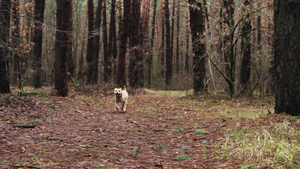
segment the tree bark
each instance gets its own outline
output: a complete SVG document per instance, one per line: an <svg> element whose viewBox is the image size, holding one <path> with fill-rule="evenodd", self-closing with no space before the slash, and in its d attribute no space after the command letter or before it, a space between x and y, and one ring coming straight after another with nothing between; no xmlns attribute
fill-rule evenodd
<svg viewBox="0 0 300 169"><path fill-rule="evenodd" d="M20 90L21 88L22 79L21 72L21 57L20 53L21 51L19 47L20 45L20 30L19 24L20 26L19 4L19 0L16 0L11 3L12 13L12 19L13 25L11 29L11 35L12 41L11 45L13 49L13 65L14 70L13 75L13 83L14 85L19 87Z"/></svg>
<svg viewBox="0 0 300 169"><path fill-rule="evenodd" d="M166 50L165 45L166 47L165 43L166 45L165 38L166 40L165 35L165 25L166 27L165 21L164 10L164 6L162 2L161 5L161 17L162 21L161 28L161 46L159 52L160 50L160 55L161 55L160 59L161 67L161 76L163 79L165 70L164 68L165 66L165 55L166 51L164 50Z"/></svg>
<svg viewBox="0 0 300 169"><path fill-rule="evenodd" d="M106 10L106 0L104 0L103 3L103 30L102 28L103 34L103 44L104 64L104 81L107 82L108 82L111 77L112 68L112 59L110 54L109 56L108 49L108 42L107 27Z"/></svg>
<svg viewBox="0 0 300 169"><path fill-rule="evenodd" d="M83 85L84 80L84 76L85 76L87 72L84 68L83 66L84 64L84 60L87 58L84 58L84 54L86 50L85 51L86 40L84 37L81 42L81 51L79 56L78 75L77 79L81 81ZM84 26L83 31L83 37L85 36L86 28L87 30L88 20L88 5L86 5L85 14Z"/></svg>
<svg viewBox="0 0 300 169"><path fill-rule="evenodd" d="M150 48L150 52L149 56L147 60L148 68L148 86L150 89L151 85L151 76L153 67L153 63L154 47L154 43L155 29L155 25L157 4L157 0L154 0L153 11L152 25L151 30L152 28L151 33Z"/></svg>
<svg viewBox="0 0 300 169"><path fill-rule="evenodd" d="M172 79L173 71L173 61L171 41L171 37L170 18L169 8L169 4L168 0L164 0L163 4L164 12L164 18L166 29L166 82L167 89L171 83Z"/></svg>
<svg viewBox="0 0 300 169"><path fill-rule="evenodd" d="M57 8L56 17L57 23L56 38L55 51L56 53L54 66L55 64L55 87L57 91L57 95L65 97L68 95L68 77L67 73L68 71L68 67L67 62L71 55L71 45L70 40L72 28L72 0L57 0Z"/></svg>
<svg viewBox="0 0 300 169"><path fill-rule="evenodd" d="M187 26L186 31L186 45L185 60L185 73L189 74L190 73L189 58L189 51L190 45L189 47L190 41L190 31L188 27L189 27L189 23L191 22L188 21L189 15L189 10L186 10L186 28ZM186 6L188 6L188 1L186 1Z"/></svg>
<svg viewBox="0 0 300 169"><path fill-rule="evenodd" d="M93 78L97 84L98 81L98 71L99 63L98 65L99 60L100 42L100 35L101 23L102 5L102 1L104 0L98 0L98 4L96 13L95 30L94 45L94 49L93 55L94 53L93 60Z"/></svg>
<svg viewBox="0 0 300 169"><path fill-rule="evenodd" d="M179 44L180 28L180 20L181 12L180 14L181 8L181 3L180 5L181 1L179 0L178 0L177 7L177 21L176 25L177 23L176 28L177 26L176 30L177 28L176 32L177 30L176 41L176 74L179 74L180 68L180 60L179 62L180 58Z"/></svg>
<svg viewBox="0 0 300 169"><path fill-rule="evenodd" d="M112 0L111 3L110 19L109 36L108 49L110 57L112 60L111 67L112 65L112 74L114 75L116 72L116 64L117 52L116 29L116 13L115 6L116 0Z"/></svg>
<svg viewBox="0 0 300 169"><path fill-rule="evenodd" d="M126 60L127 44L129 27L130 15L130 0L125 0L123 1L124 11L122 23L120 42L120 47L118 59L118 70L117 79L116 85L121 86L126 85Z"/></svg>
<svg viewBox="0 0 300 169"><path fill-rule="evenodd" d="M175 25L174 27L175 23L175 18L174 20L175 16L175 5L176 7L175 2L177 0L173 0L172 6L172 10L171 23L171 30L170 45L170 49L172 60L174 57L174 39ZM173 62L172 64L172 73L173 71ZM176 70L175 71L176 73Z"/></svg>
<svg viewBox="0 0 300 169"><path fill-rule="evenodd" d="M42 87L42 82L41 78L42 74L42 49L43 29L44 12L45 6L45 0L40 0L35 2L34 17L34 24L35 26L33 40L34 45L33 50L33 55L34 59L33 68L35 71L33 76L34 80L33 78L34 87L36 88L38 88Z"/></svg>
<svg viewBox="0 0 300 169"><path fill-rule="evenodd" d="M142 45L141 47L142 41L141 37L142 35L140 21L141 20L140 13L140 0L133 0L131 4L131 15L129 33L129 61L130 59L129 68L129 83L131 87L141 87L144 85L143 66Z"/></svg>
<svg viewBox="0 0 300 169"><path fill-rule="evenodd" d="M86 58L88 67L87 80L87 84L92 84L96 83L95 79L93 79L94 76L92 75L96 72L93 71L93 65L95 64L93 58L93 41L94 21L94 4L93 0L88 0L88 4L87 2L88 8L88 39L87 50L87 54Z"/></svg>
<svg viewBox="0 0 300 169"><path fill-rule="evenodd" d="M274 52L275 89L275 113L285 113L293 115L300 115L300 54L300 41L299 43L300 35L300 2L298 1L274 0L274 44L273 46Z"/></svg>
<svg viewBox="0 0 300 169"><path fill-rule="evenodd" d="M192 45L194 54L193 59L194 85L194 94L198 94L201 92L205 90L205 74L206 76L205 67L205 55L206 51L205 50L205 46L201 39L205 35L203 35L205 27L204 26L204 19L203 10L204 8L200 2L196 2L196 0L189 0L190 6L190 24L192 36Z"/></svg>
<svg viewBox="0 0 300 169"><path fill-rule="evenodd" d="M234 52L234 43L233 45L234 31L233 29L234 25L234 20L233 16L234 12L234 4L233 0L224 0L223 2L224 10L221 12L225 11L223 14L224 23L227 24L229 30L229 34L225 35L223 40L224 48L225 51L224 52L225 75L228 77L225 79L229 87L230 96L232 97L234 96L235 88L235 64L236 60Z"/></svg>
<svg viewBox="0 0 300 169"><path fill-rule="evenodd" d="M250 70L251 64L251 60L250 62L251 56L251 29L252 29L250 17L250 12L246 10L249 10L251 4L251 0L245 0L244 3L244 11L246 15L244 22L242 26L242 37L241 41L242 55L242 61L241 65L240 80L241 84L245 89L243 90L246 90L247 86L249 86L250 77L251 69Z"/></svg>
<svg viewBox="0 0 300 169"><path fill-rule="evenodd" d="M11 4L11 0L2 0L0 7L0 15L1 13L0 22L2 23L0 27L0 36L1 40L0 45L0 87L0 93L10 93L10 87L8 63L7 59L8 51L9 34L10 26L10 16Z"/></svg>

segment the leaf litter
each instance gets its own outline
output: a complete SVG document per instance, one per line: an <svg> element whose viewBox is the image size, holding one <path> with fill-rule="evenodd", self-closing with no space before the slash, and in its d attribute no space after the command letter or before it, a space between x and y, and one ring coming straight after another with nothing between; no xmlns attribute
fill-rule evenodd
<svg viewBox="0 0 300 169"><path fill-rule="evenodd" d="M222 149L222 145L226 138L227 133L239 127L255 127L255 123L245 124L241 122L249 119L240 118L239 114L251 110L254 114L267 110L274 106L272 101L265 101L264 105L255 102L247 103L240 101L223 100L218 98L212 99L207 96L201 96L197 98L190 96L185 97L154 92L138 91L129 91L128 107L126 113L115 112L114 94L106 93L72 92L69 97L63 98L52 95L25 96L19 97L11 95L0 95L0 166L7 168L13 167L60 168L236 168L242 164L246 163L244 158L233 158L225 153L225 149ZM34 127L13 127L15 126L36 126Z"/></svg>

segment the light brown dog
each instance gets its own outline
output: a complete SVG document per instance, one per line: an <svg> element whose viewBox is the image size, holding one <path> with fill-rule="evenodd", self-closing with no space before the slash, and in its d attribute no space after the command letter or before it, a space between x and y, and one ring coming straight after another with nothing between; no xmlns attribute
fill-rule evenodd
<svg viewBox="0 0 300 169"><path fill-rule="evenodd" d="M121 106L123 112L127 111L126 110L126 108L128 97L128 92L127 92L124 84L123 88L116 88L114 89L114 93L116 96L116 111L119 111L120 107L119 106L120 102L122 104L122 108Z"/></svg>

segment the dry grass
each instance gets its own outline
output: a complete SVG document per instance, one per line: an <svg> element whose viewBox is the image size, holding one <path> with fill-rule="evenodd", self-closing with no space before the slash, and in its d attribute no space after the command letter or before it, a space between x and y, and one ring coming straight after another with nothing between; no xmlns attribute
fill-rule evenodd
<svg viewBox="0 0 300 169"><path fill-rule="evenodd" d="M247 164L241 166L241 168L252 168L250 167L259 168L267 167L280 168L300 168L300 141L299 143L300 133L297 127L299 124L299 120L293 125L287 120L282 121L277 123L271 122L266 126L260 126L262 127L255 130L236 130L228 135L224 144L223 148L231 153L231 155L237 158L241 157L247 159Z"/></svg>

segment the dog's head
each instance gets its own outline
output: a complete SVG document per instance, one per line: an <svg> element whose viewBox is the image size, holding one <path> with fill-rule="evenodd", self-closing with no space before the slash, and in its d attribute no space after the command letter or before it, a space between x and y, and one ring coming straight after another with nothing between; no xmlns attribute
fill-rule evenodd
<svg viewBox="0 0 300 169"><path fill-rule="evenodd" d="M114 91L114 95L115 93L116 97L121 98L122 96L122 88L115 88Z"/></svg>

